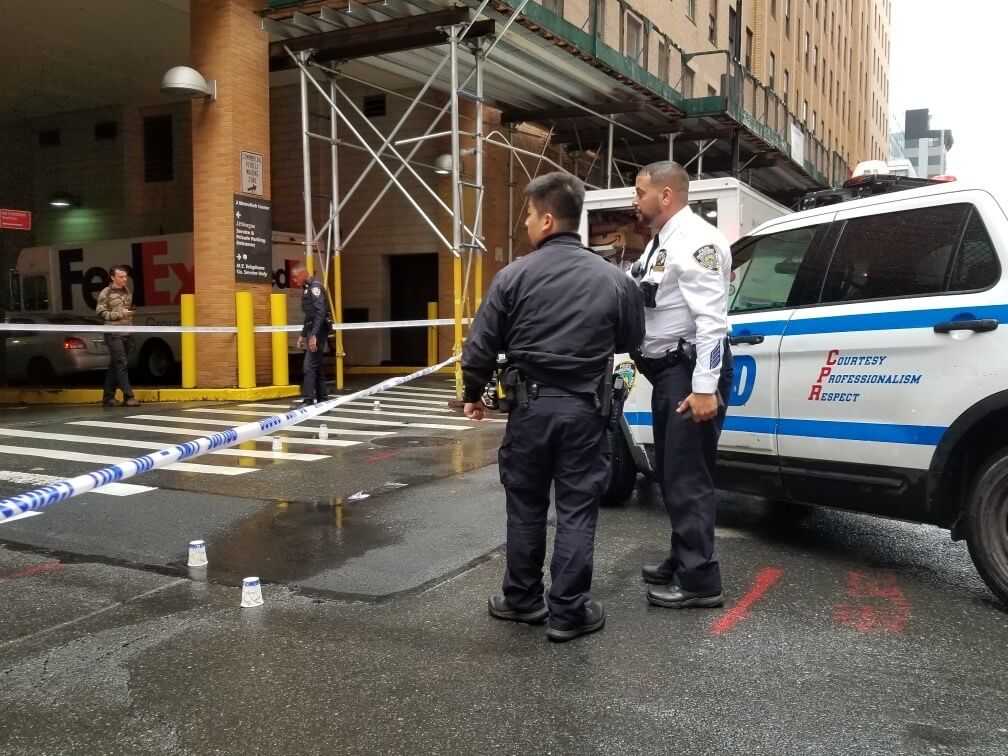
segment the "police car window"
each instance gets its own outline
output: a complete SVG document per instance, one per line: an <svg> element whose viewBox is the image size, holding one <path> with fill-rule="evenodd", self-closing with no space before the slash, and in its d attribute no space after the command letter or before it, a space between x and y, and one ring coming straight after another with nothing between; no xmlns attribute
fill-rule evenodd
<svg viewBox="0 0 1008 756"><path fill-rule="evenodd" d="M961 241L950 276L948 290L953 292L982 290L994 285L1000 277L1000 267L997 256L989 236L979 215L974 208L971 214Z"/></svg>
<svg viewBox="0 0 1008 756"><path fill-rule="evenodd" d="M729 312L734 313L777 308L787 306L801 264L815 237L819 226L811 226L755 238L733 250L733 265L729 289Z"/></svg>
<svg viewBox="0 0 1008 756"><path fill-rule="evenodd" d="M824 303L894 298L945 292L949 268L970 211L970 205L956 204L894 212L849 219L845 223L825 277L820 301Z"/></svg>

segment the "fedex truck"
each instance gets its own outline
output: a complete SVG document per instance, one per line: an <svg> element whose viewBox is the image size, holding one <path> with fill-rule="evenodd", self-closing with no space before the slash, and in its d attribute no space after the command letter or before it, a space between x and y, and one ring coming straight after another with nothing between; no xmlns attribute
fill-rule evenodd
<svg viewBox="0 0 1008 756"><path fill-rule="evenodd" d="M135 309L134 326L179 326L181 294L194 293L193 233L182 233L28 248L21 250L14 270L10 271L5 293L7 317L21 315L94 317L98 294L109 282L109 268L120 263L129 267ZM180 333L137 332L132 361L148 379L163 379L170 375L180 358ZM274 291L288 293L288 323L300 323L300 290L290 290L288 283L292 266L304 258L303 236L275 231L272 236L272 279Z"/></svg>

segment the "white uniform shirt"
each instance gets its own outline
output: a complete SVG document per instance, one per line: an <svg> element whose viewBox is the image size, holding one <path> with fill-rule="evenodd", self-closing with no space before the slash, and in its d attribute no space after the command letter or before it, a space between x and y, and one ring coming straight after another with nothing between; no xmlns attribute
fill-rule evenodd
<svg viewBox="0 0 1008 756"><path fill-rule="evenodd" d="M729 331L727 316L727 296L731 266L730 243L720 231L685 207L669 219L659 232L657 245L649 244L642 258L642 275L636 280L658 284L655 308L645 308L645 336L640 350L649 358L662 358L668 350L676 351L680 337L696 345L697 360L692 379L692 390L697 393L714 393L717 388L723 355L723 343Z"/></svg>

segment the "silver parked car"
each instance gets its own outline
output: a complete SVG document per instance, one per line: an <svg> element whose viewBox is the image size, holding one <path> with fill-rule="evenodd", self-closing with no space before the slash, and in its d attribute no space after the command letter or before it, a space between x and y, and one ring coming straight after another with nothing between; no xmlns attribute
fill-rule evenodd
<svg viewBox="0 0 1008 756"><path fill-rule="evenodd" d="M66 331L8 331L4 333L6 346L6 371L8 380L36 383L48 383L59 377L107 369L109 356L103 333L95 331L74 331L74 325L100 325L99 320L70 315L30 315L18 314L7 317L6 323L25 324L29 329L32 324L62 324L67 326Z"/></svg>

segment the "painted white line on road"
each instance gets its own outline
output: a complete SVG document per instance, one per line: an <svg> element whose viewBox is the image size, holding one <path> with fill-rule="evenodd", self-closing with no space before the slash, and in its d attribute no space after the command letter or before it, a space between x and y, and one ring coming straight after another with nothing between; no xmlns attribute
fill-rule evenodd
<svg viewBox="0 0 1008 756"><path fill-rule="evenodd" d="M34 486L44 486L64 480L64 478L42 474L0 470L0 481L4 481L18 484ZM158 490L154 487L113 482L94 489L91 493L115 496L127 496L145 492ZM29 512L24 515L39 514L39 512Z"/></svg>
<svg viewBox="0 0 1008 756"><path fill-rule="evenodd" d="M128 419L155 420L164 420L172 422L184 422L201 425L207 425L221 427L233 427L234 423L230 421L215 420L211 419L165 415L148 415L141 414L128 416ZM338 434L370 437L393 435L391 431L385 432L344 429L329 426L328 430L330 434ZM296 432L317 434L318 426L303 426L299 425L286 426L281 432ZM333 442L331 446L345 446L357 444L362 442ZM270 439L268 435L257 440L264 443L268 443ZM150 426L136 426L138 427L150 428Z"/></svg>
<svg viewBox="0 0 1008 756"><path fill-rule="evenodd" d="M122 458L60 450L0 445L0 454L6 454L72 461L93 462L106 465L114 465L129 462L130 458ZM165 466L159 469L229 476L240 475L256 471L256 468L242 468L223 466L205 465L196 463L176 462Z"/></svg>
<svg viewBox="0 0 1008 756"><path fill-rule="evenodd" d="M405 384L395 388L396 391L403 390L410 392L414 392L418 394L429 394L439 396L444 395L448 398L453 398L455 394L454 389L442 389L430 386L410 386Z"/></svg>
<svg viewBox="0 0 1008 756"><path fill-rule="evenodd" d="M324 416L327 421L332 421L389 427L400 427L448 430L469 430L470 426L460 426L425 423L383 421L350 417L345 417L326 414ZM184 411L188 412L200 412L218 414L233 414L260 417L270 417L274 413L245 410L238 410L203 408L192 408ZM366 410L352 411L364 414L382 415L387 413L375 412ZM417 417L428 417L422 414Z"/></svg>
<svg viewBox="0 0 1008 756"><path fill-rule="evenodd" d="M438 407L430 407L414 403L409 400L394 399L391 401L381 400L380 405L381 409L395 409L431 412L436 418L438 414L449 413L453 411L447 407L445 402L434 402ZM253 408L270 409L279 412L287 411L285 406L266 403L247 403L238 406L242 408ZM352 407L373 409L374 401L369 399L360 401L348 402L339 408Z"/></svg>
<svg viewBox="0 0 1008 756"><path fill-rule="evenodd" d="M109 421L73 421L68 424L94 427L113 428L176 435L188 435L205 436L208 431L203 429L169 426L159 426L134 423L124 423ZM344 447L358 445L357 441L288 438L284 438L284 444L301 444L315 446ZM282 438L284 433L296 429L292 427L287 427L276 433ZM271 444L272 436L265 436L257 441ZM197 423L202 421L190 418L176 418L180 421L190 421ZM234 427L232 422L222 422L229 427ZM273 453L268 452L266 458L272 457Z"/></svg>
<svg viewBox="0 0 1008 756"><path fill-rule="evenodd" d="M27 437L35 439L66 441L73 443L83 443L106 446L159 450L173 448L176 444L160 444L156 442L127 439L43 432L27 429L12 429L0 428L0 436ZM315 461L330 458L326 455L301 453L265 451L237 447L208 452L212 455L293 461Z"/></svg>
<svg viewBox="0 0 1008 756"><path fill-rule="evenodd" d="M406 394L394 391L386 391L375 395L375 398L380 399L383 403L387 400L392 401L397 401L416 405L433 407L448 410L448 401L454 397L434 398L421 398L422 395Z"/></svg>
<svg viewBox="0 0 1008 756"><path fill-rule="evenodd" d="M40 515L43 513L39 511L29 511L7 518L6 520L0 521L0 525L2 525L13 521L30 517ZM55 479L58 480L63 480L61 479Z"/></svg>

